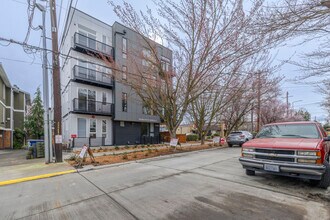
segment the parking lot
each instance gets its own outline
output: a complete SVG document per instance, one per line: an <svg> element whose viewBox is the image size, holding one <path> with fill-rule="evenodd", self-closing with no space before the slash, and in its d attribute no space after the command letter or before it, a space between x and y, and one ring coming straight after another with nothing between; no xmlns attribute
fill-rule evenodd
<svg viewBox="0 0 330 220"><path fill-rule="evenodd" d="M19 218L34 219L44 219L48 218L61 219L190 219L329 219L330 213L330 191L316 188L309 186L308 181L259 173L255 176L246 176L238 161L240 153L240 147L233 148L215 149L197 152L184 153L105 167L98 167L94 170L39 180L0 187L1 198L5 201L0 207L1 219L15 219Z"/></svg>

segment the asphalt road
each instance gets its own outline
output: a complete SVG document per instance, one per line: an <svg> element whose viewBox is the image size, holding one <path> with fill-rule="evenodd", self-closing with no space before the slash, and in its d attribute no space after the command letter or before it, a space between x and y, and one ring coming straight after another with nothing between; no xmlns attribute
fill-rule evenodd
<svg viewBox="0 0 330 220"><path fill-rule="evenodd" d="M0 219L119 219L252 219L330 219L330 188L326 190L310 187L307 181L263 174L258 174L252 177L246 176L238 161L240 148L226 148L197 152L193 152L161 157L78 173L0 187Z"/></svg>

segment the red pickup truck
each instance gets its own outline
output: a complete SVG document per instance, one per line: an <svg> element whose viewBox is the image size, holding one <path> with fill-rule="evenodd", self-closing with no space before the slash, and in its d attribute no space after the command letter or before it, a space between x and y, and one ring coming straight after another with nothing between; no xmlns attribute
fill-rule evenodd
<svg viewBox="0 0 330 220"><path fill-rule="evenodd" d="M280 175L309 179L311 183L317 185L322 188L327 188L330 184L330 167L329 163L330 145L330 138L320 124L315 122L286 122L284 123L277 123L265 125L257 135L255 139L250 140L243 145L239 160L248 175L255 175L255 171L265 172Z"/></svg>

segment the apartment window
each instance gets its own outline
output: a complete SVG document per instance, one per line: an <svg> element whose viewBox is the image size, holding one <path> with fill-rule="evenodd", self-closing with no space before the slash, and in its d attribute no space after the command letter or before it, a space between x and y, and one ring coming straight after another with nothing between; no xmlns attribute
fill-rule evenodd
<svg viewBox="0 0 330 220"><path fill-rule="evenodd" d="M125 122L123 121L120 122L120 127L125 127Z"/></svg>
<svg viewBox="0 0 330 220"><path fill-rule="evenodd" d="M107 102L107 96L106 92L103 92L102 95L102 100L103 104L106 104Z"/></svg>
<svg viewBox="0 0 330 220"><path fill-rule="evenodd" d="M147 105L145 104L143 104L142 111L143 114L148 115L149 115L149 109Z"/></svg>
<svg viewBox="0 0 330 220"><path fill-rule="evenodd" d="M167 57L162 57L161 60L161 66L163 71L166 72L170 70L170 59L166 58Z"/></svg>
<svg viewBox="0 0 330 220"><path fill-rule="evenodd" d="M142 63L143 66L150 66L151 52L149 49L144 48L142 52L143 56Z"/></svg>
<svg viewBox="0 0 330 220"><path fill-rule="evenodd" d="M127 39L126 38L122 38L122 48L123 58L126 59L127 57Z"/></svg>
<svg viewBox="0 0 330 220"><path fill-rule="evenodd" d="M123 112L127 112L127 93L122 93L122 110Z"/></svg>
<svg viewBox="0 0 330 220"><path fill-rule="evenodd" d="M95 138L96 136L96 119L90 119L90 137Z"/></svg>
<svg viewBox="0 0 330 220"><path fill-rule="evenodd" d="M102 137L105 138L106 138L107 128L107 120L102 120Z"/></svg>
<svg viewBox="0 0 330 220"><path fill-rule="evenodd" d="M126 82L127 78L127 67L123 65L122 68L122 80L125 80Z"/></svg>

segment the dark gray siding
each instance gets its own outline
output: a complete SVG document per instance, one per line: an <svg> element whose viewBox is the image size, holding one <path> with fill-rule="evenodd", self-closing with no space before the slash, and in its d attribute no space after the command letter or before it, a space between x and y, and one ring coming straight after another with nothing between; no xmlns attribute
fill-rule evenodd
<svg viewBox="0 0 330 220"><path fill-rule="evenodd" d="M125 126L123 127L120 126L120 122L118 121L114 121L113 125L114 137L114 141L115 145L123 145L144 144L158 144L159 142L159 124L154 124L154 137L146 136L141 136L141 123L131 122L124 122Z"/></svg>
<svg viewBox="0 0 330 220"><path fill-rule="evenodd" d="M114 121L113 125L114 135L114 141L115 145L137 144L141 143L140 142L141 132L141 125L140 123L128 122L124 122L125 126L123 127L120 126L120 122L118 121Z"/></svg>

